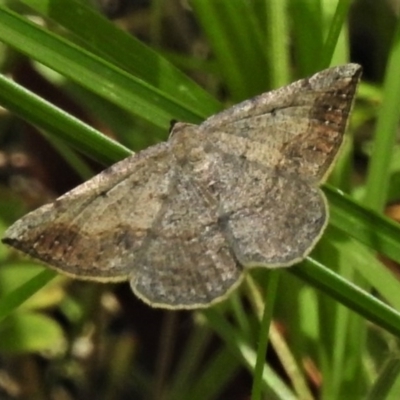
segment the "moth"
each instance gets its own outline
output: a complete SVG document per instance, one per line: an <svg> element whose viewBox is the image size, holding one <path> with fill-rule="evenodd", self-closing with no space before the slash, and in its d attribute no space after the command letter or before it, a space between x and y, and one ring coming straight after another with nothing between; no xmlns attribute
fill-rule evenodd
<svg viewBox="0 0 400 400"><path fill-rule="evenodd" d="M328 219L328 203L319 187L324 181L333 165L343 141L345 129L362 69L354 63L324 70L310 77L245 101L209 118L199 125L175 123L168 141L150 147L117 163L71 191L21 218L7 230L2 241L72 277L98 281L129 281L134 293L151 306L173 309L191 309L207 307L225 298L240 282L246 269L254 267L278 268L291 266L307 256L321 236Z"/></svg>

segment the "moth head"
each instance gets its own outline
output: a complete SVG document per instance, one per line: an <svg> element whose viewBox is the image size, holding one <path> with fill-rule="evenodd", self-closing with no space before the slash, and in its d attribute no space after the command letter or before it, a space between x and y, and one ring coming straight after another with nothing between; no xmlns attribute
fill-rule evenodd
<svg viewBox="0 0 400 400"><path fill-rule="evenodd" d="M186 123L179 122L174 125L169 137L169 141L172 147L172 150L178 160L187 162L188 161L194 162L203 157L204 157L204 150L202 144L201 134L198 128L198 126Z"/></svg>

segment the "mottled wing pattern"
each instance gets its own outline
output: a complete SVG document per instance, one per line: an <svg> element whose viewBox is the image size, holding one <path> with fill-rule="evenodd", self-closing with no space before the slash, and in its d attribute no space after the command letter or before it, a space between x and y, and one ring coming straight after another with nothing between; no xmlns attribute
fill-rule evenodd
<svg viewBox="0 0 400 400"><path fill-rule="evenodd" d="M202 131L217 140L220 148L224 151L229 147L239 155L244 155L249 159L261 162L272 167L294 173L311 183L320 183L326 178L343 141L343 137L358 81L361 74L361 66L354 64L347 64L342 66L331 68L318 73L307 79L300 80L282 88L266 93L243 102L209 118L199 126Z"/></svg>
<svg viewBox="0 0 400 400"><path fill-rule="evenodd" d="M3 241L69 275L86 279L105 280L126 280L132 271L136 254L153 223L154 216L158 213L168 195L170 186L175 174L175 170L168 144L164 143L145 150L118 163L58 199L54 203L46 205L28 214L19 220L6 231Z"/></svg>
<svg viewBox="0 0 400 400"><path fill-rule="evenodd" d="M284 171L277 170L258 162L216 150L217 145L206 136L191 158L191 153L187 151L188 158L185 168L187 176L192 176L197 187L202 186L208 191L208 196L213 196L217 205L216 224L223 234L231 250L240 264L246 267L261 266L274 267L291 265L303 259L310 251L322 233L328 218L326 199L320 189L297 177ZM191 137L193 141L201 141L193 137L193 131ZM189 139L185 139L186 145Z"/></svg>
<svg viewBox="0 0 400 400"><path fill-rule="evenodd" d="M229 156L225 156L224 168L232 167L232 170L240 170L241 174L229 180L229 174L225 172L224 186L220 192L220 204L219 215L220 225L231 248L239 262L246 267L263 266L271 268L289 266L303 259L310 252L321 235L326 225L328 217L327 203L323 194L318 187L313 187L303 180L255 162Z"/></svg>
<svg viewBox="0 0 400 400"><path fill-rule="evenodd" d="M151 229L136 257L135 267L131 276L131 286L133 290L140 298L154 306L161 306L169 308L195 308L207 306L223 297L241 281L242 268L237 262L218 224L217 211L217 203L209 191L198 182L194 182L190 176L180 172L170 191L169 196L164 203L162 208L153 222Z"/></svg>

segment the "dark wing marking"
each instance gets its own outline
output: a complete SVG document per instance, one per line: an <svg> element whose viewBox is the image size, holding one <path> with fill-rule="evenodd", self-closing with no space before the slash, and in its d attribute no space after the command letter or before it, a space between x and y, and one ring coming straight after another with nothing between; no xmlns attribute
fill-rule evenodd
<svg viewBox="0 0 400 400"><path fill-rule="evenodd" d="M289 85L247 100L207 119L200 127L204 134L215 138L223 152L231 145L238 155L245 155L248 159L260 162L271 167L297 174L310 183L319 183L324 180L332 165L342 143L347 122L359 78L361 74L361 66L354 64L347 64L320 72L307 79L300 80Z"/></svg>
<svg viewBox="0 0 400 400"><path fill-rule="evenodd" d="M101 280L124 280L131 273L136 251L141 247L142 241L168 194L170 184L175 174L174 161L170 153L168 144L163 143L145 150L117 163L85 183L57 199L54 203L46 205L28 214L19 220L6 231L3 241L28 254L53 266L60 271L79 278Z"/></svg>

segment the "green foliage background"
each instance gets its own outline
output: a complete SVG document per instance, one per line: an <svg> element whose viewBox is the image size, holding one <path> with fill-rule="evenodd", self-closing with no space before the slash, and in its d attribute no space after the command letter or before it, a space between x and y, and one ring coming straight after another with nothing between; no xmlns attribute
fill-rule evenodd
<svg viewBox="0 0 400 400"><path fill-rule="evenodd" d="M98 169L86 157L108 165L167 137L171 119L196 123L227 106L327 67L353 61L363 64L365 73L351 121L346 146L326 188L331 214L329 227L312 255L299 265L284 271L254 271L242 287L224 303L202 312L171 313L148 309L120 288L72 282L4 248L0 247L0 368L14 384L0 384L0 390L14 398L35 398L158 399L245 399L306 399L395 399L400 388L398 350L400 315L399 279L382 262L377 253L400 263L400 227L382 214L386 205L399 199L399 148L397 135L400 107L400 30L393 3L343 0L191 0L187 10L177 1L153 0L148 6L132 13L134 19L121 18L118 25L143 26L137 22L144 20L144 41L140 41L100 15L88 2L73 0L0 1L0 37L1 47L0 104L8 111L0 114L0 143L5 156L16 149L27 152L25 135L31 134L19 118L33 124L73 170L86 180ZM27 197L16 193L6 179L0 189L0 227L4 228L30 209ZM35 93L27 84L11 79L31 59L31 68L58 93L55 101ZM63 96L69 97L88 123L55 105ZM104 127L116 140L111 139L92 127ZM48 170L55 168L44 155L40 161ZM147 343L145 333L152 332ZM66 171L56 171L64 178Z"/></svg>

